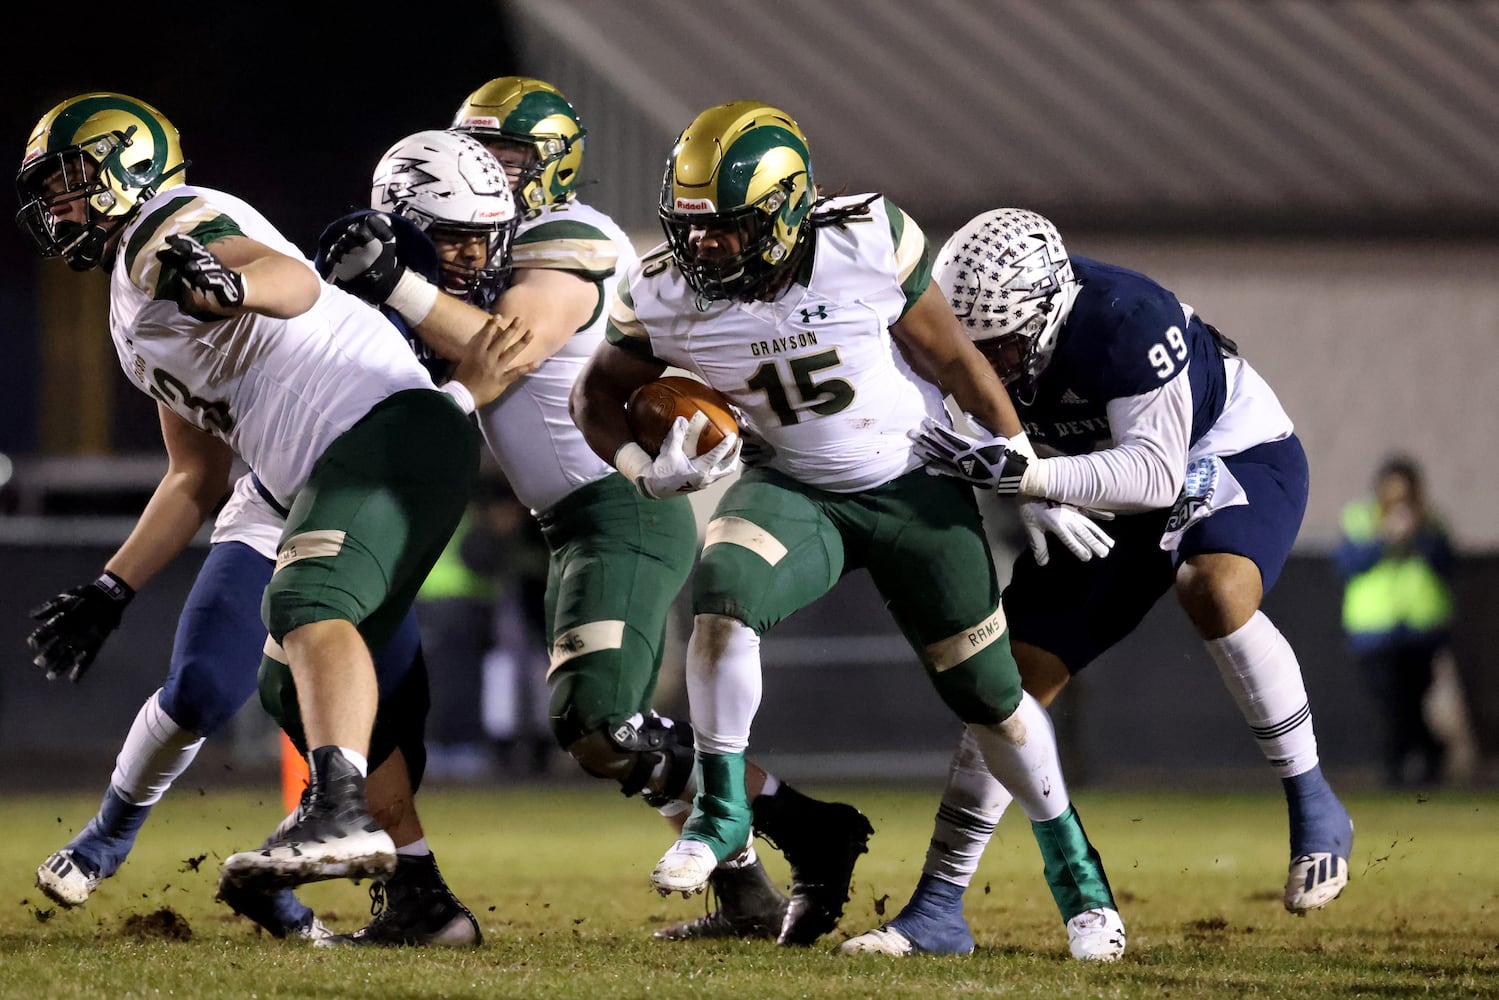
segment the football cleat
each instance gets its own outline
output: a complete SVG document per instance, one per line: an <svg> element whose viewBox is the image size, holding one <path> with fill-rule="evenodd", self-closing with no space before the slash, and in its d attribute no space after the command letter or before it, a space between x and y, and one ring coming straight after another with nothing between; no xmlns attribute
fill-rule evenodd
<svg viewBox="0 0 1499 1000"><path fill-rule="evenodd" d="M1109 908L1094 908L1075 915L1066 924L1070 950L1073 958L1084 961L1114 962L1124 955L1126 943L1126 932L1120 916L1116 910Z"/></svg>
<svg viewBox="0 0 1499 1000"><path fill-rule="evenodd" d="M709 876L709 885L719 904L718 908L695 920L659 929L652 936L658 940L679 941L701 939L775 939L780 932L789 901L774 885L757 859L753 864L736 867L720 867Z"/></svg>
<svg viewBox="0 0 1499 1000"><path fill-rule="evenodd" d="M842 942L837 949L838 953L845 955L868 954L881 954L899 957L911 955L917 951L912 942L897 930L885 925Z"/></svg>
<svg viewBox="0 0 1499 1000"><path fill-rule="evenodd" d="M311 909L299 901L289 889L269 890L259 886L227 885L221 878L216 898L230 907L234 912L251 920L277 939L299 939L315 941L332 933L315 916Z"/></svg>
<svg viewBox="0 0 1499 1000"><path fill-rule="evenodd" d="M656 891L664 897L679 891L685 898L703 891L708 884L710 877L719 864L710 845L699 841L682 839L675 842L662 857L651 873L651 882Z"/></svg>
<svg viewBox="0 0 1499 1000"><path fill-rule="evenodd" d="M1352 855L1353 824L1344 807L1323 781L1320 795L1315 797L1318 807L1314 811L1298 799L1291 808L1291 858L1283 900L1284 906L1290 912L1300 915L1325 906L1339 896L1346 886L1349 877L1348 860Z"/></svg>
<svg viewBox="0 0 1499 1000"><path fill-rule="evenodd" d="M52 901L64 907L71 908L84 904L102 880L99 875L85 870L81 862L66 848L50 855L36 871L36 886Z"/></svg>
<svg viewBox="0 0 1499 1000"><path fill-rule="evenodd" d="M1348 883L1348 867L1346 859L1328 851L1297 856L1291 860L1283 902L1287 911L1303 916L1309 911L1322 908L1339 896Z"/></svg>
<svg viewBox="0 0 1499 1000"><path fill-rule="evenodd" d="M261 849L233 854L222 865L219 896L238 888L268 891L326 879L388 876L396 866L395 846L389 835L371 818L366 804L363 778L334 746L313 751L313 779L290 825L283 823Z"/></svg>
<svg viewBox="0 0 1499 1000"><path fill-rule="evenodd" d="M433 854L421 856L400 856L395 870L388 878L375 881L370 888L372 921L351 934L329 936L316 942L319 947L364 946L425 946L476 947L483 942L478 920L453 894L438 870Z"/></svg>
<svg viewBox="0 0 1499 1000"><path fill-rule="evenodd" d="M774 796L759 796L753 801L755 831L782 852L792 871L791 899L778 941L782 945L809 945L836 927L847 901L854 867L859 856L866 853L873 828L868 819L850 804L818 802L783 784Z"/></svg>
<svg viewBox="0 0 1499 1000"><path fill-rule="evenodd" d="M910 899L895 918L880 928L845 942L838 951L843 954L874 953L901 955L916 953L942 955L964 955L973 953L975 944L963 912L964 887L924 873Z"/></svg>

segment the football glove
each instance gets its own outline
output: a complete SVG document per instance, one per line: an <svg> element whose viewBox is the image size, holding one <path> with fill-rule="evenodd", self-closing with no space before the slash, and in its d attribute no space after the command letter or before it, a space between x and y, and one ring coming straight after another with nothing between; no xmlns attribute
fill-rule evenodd
<svg viewBox="0 0 1499 1000"><path fill-rule="evenodd" d="M616 461L621 471L633 482L642 494L657 499L700 490L739 469L740 440L738 434L728 434L716 447L693 459L685 453L684 442L689 429L688 417L678 416L673 422L654 461L638 445L625 447ZM694 414L693 421L706 421L706 414Z"/></svg>
<svg viewBox="0 0 1499 1000"><path fill-rule="evenodd" d="M1008 439L1000 436L983 439L969 437L926 417L919 431L910 433L916 455L926 464L928 474L948 477L1003 495L1017 495L1029 459L1008 447Z"/></svg>
<svg viewBox="0 0 1499 1000"><path fill-rule="evenodd" d="M405 270L398 258L396 238L388 220L378 212L350 220L344 229L333 241L326 254L319 263L323 278L338 287L374 305L385 305Z"/></svg>
<svg viewBox="0 0 1499 1000"><path fill-rule="evenodd" d="M66 672L69 680L77 682L92 663L109 635L119 626L124 610L134 596L134 590L113 573L106 571L96 580L70 589L50 599L30 612L31 618L41 623L26 639L35 655L34 662L45 670L48 681Z"/></svg>
<svg viewBox="0 0 1499 1000"><path fill-rule="evenodd" d="M1038 565L1046 565L1049 561L1047 534L1055 535L1079 561L1090 561L1093 557L1104 558L1109 554L1115 541L1094 520L1113 520L1112 512L1079 509L1073 505L1044 501L1021 503L1019 512L1031 550Z"/></svg>
<svg viewBox="0 0 1499 1000"><path fill-rule="evenodd" d="M189 236L171 235L166 238L167 248L158 252L157 257L163 264L177 272L176 297L179 309L185 314L200 320L209 321L223 318L228 314L204 308L204 303L225 310L236 309L244 304L245 287L242 275L227 266L197 240Z"/></svg>

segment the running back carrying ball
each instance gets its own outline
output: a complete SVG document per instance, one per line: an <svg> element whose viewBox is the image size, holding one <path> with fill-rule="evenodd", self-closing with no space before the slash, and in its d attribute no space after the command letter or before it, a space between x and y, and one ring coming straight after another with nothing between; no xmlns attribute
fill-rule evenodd
<svg viewBox="0 0 1499 1000"><path fill-rule="evenodd" d="M689 424L683 447L687 455L695 458L713 449L727 436L738 432L738 425L727 399L718 391L695 379L681 376L666 376L638 387L627 400L627 421L633 437L654 458L657 454L676 416L687 417Z"/></svg>

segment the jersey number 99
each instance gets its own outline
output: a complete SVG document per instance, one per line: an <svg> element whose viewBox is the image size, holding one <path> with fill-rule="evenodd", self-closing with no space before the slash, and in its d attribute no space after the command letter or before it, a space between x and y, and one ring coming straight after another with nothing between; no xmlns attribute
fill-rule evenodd
<svg viewBox="0 0 1499 1000"><path fill-rule="evenodd" d="M1185 361L1189 353L1182 330L1178 327L1172 326L1165 331L1166 344L1158 343L1152 344L1147 353L1147 360L1161 380L1165 381L1172 377L1178 369L1179 363Z"/></svg>

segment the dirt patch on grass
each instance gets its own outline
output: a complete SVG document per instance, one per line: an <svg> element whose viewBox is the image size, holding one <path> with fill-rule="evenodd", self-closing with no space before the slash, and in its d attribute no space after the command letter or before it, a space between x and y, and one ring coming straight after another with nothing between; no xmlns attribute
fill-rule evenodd
<svg viewBox="0 0 1499 1000"><path fill-rule="evenodd" d="M126 917L122 926L122 935L144 939L156 939L180 941L189 941L193 934L187 920L167 906L148 914L132 914Z"/></svg>

